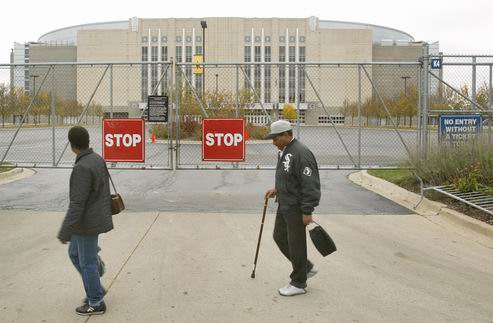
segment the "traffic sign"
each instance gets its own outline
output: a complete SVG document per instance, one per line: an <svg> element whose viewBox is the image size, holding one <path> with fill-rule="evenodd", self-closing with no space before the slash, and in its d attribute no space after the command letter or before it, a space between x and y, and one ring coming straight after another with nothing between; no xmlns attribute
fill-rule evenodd
<svg viewBox="0 0 493 323"><path fill-rule="evenodd" d="M145 162L145 127L144 120L139 118L134 119L104 119L102 128L103 134L102 138L103 142L103 150L102 154L105 161L114 162Z"/></svg>
<svg viewBox="0 0 493 323"><path fill-rule="evenodd" d="M245 129L245 123L244 119L204 119L202 125L202 161L245 161L245 141L244 137Z"/></svg>

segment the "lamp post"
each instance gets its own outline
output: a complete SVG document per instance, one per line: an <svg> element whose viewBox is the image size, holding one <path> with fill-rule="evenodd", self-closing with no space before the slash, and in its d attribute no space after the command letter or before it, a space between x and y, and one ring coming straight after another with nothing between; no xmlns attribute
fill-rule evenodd
<svg viewBox="0 0 493 323"><path fill-rule="evenodd" d="M404 80L404 89L405 95L407 98L407 80L411 77L409 76L404 76L400 77Z"/></svg>
<svg viewBox="0 0 493 323"><path fill-rule="evenodd" d="M200 21L202 29L202 40L203 48L202 52L203 58L203 63L205 63L205 48L206 44L205 39L205 30L207 27L207 23L205 20L201 20L203 21ZM202 82L202 96L206 95L205 94L205 65L203 65Z"/></svg>

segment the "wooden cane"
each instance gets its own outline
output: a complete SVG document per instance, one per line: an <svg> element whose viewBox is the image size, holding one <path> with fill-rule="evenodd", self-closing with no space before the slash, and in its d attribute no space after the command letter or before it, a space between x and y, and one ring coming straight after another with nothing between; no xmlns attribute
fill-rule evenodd
<svg viewBox="0 0 493 323"><path fill-rule="evenodd" d="M266 198L265 201L264 205L262 218L259 235L257 245L254 262L254 265L253 270L251 274L251 278L255 278L255 273L256 267L259 251L260 244L262 235L265 217L268 203L268 198Z"/></svg>

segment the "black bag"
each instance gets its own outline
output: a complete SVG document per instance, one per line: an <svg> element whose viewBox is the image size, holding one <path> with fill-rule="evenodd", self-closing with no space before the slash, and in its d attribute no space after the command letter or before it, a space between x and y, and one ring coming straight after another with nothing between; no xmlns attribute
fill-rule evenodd
<svg viewBox="0 0 493 323"><path fill-rule="evenodd" d="M105 164L106 170L110 181L112 186L115 193L111 195L111 207L112 215L114 215L118 214L124 210L125 206L122 198L120 194L118 193L114 184L111 176Z"/></svg>
<svg viewBox="0 0 493 323"><path fill-rule="evenodd" d="M313 229L309 230L310 237L313 243L316 248L324 257L336 251L337 249L334 242L326 231L318 223L314 222L317 225Z"/></svg>

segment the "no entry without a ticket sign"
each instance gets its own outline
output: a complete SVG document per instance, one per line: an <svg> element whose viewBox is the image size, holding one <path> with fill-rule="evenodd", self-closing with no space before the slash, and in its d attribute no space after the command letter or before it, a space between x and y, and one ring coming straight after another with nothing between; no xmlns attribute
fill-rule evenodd
<svg viewBox="0 0 493 323"><path fill-rule="evenodd" d="M244 119L204 119L202 125L202 161L245 161L245 140L244 136L245 130L245 123Z"/></svg>
<svg viewBox="0 0 493 323"><path fill-rule="evenodd" d="M133 119L103 119L103 151L103 160L110 162L145 162L145 127L144 120L139 118Z"/></svg>

